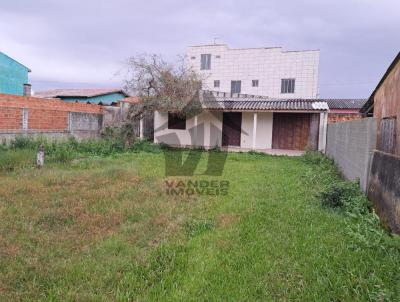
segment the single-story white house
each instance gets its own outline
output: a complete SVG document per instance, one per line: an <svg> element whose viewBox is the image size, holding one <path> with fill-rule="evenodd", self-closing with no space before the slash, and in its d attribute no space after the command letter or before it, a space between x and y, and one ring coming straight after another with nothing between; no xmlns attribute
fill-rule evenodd
<svg viewBox="0 0 400 302"><path fill-rule="evenodd" d="M155 110L154 115L154 142L173 146L192 147L202 147L208 149L218 147L229 150L241 150L245 151L252 150L260 151L287 150L301 150L310 149L324 151L326 143L327 119L329 109L326 101L318 99L275 99L237 94L233 95L215 92L204 92L204 97L200 98L201 112L193 116L183 116L172 111Z"/></svg>

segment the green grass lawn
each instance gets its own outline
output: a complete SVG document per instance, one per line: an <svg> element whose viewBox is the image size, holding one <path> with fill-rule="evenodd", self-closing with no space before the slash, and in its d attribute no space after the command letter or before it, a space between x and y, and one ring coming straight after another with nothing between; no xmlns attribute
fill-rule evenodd
<svg viewBox="0 0 400 302"><path fill-rule="evenodd" d="M400 253L396 250L363 245L346 231L351 220L339 211L323 208L315 196L319 189L319 175L310 180L314 167L302 158L277 157L254 154L229 154L222 176L165 177L163 153L138 152L110 157L93 157L74 161L70 164L51 164L41 170L27 168L0 174L0 300L5 301L240 301L392 301L400 300ZM166 181L189 180L222 180L231 182L227 195L202 195L178 196L166 194ZM199 175L206 167L207 153L203 153L198 170ZM395 239L387 235L384 244L390 246Z"/></svg>

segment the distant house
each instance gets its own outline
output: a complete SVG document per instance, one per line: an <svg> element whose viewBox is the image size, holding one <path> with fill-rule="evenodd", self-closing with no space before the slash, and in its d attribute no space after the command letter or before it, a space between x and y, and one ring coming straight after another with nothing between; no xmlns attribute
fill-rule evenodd
<svg viewBox="0 0 400 302"><path fill-rule="evenodd" d="M373 151L371 168L369 178L368 197L374 203L376 211L391 231L400 234L400 186L399 184L400 174L400 71L400 51L387 70L361 111L366 116L373 116L376 122L376 150Z"/></svg>
<svg viewBox="0 0 400 302"><path fill-rule="evenodd" d="M359 110L363 107L367 100L365 99L327 99L329 110L328 119L328 123L336 123L334 122L353 120L363 118Z"/></svg>
<svg viewBox="0 0 400 302"><path fill-rule="evenodd" d="M18 62L0 51L0 93L7 94L19 95L20 96L24 95L24 88L30 95L30 86L28 83L28 73L32 71L27 67Z"/></svg>
<svg viewBox="0 0 400 302"><path fill-rule="evenodd" d="M56 98L65 101L78 102L95 104L106 105L111 105L117 103L127 97L130 96L121 89L55 89L53 90L43 91L35 93L35 97L46 98Z"/></svg>
<svg viewBox="0 0 400 302"><path fill-rule="evenodd" d="M360 111L366 116L373 116L377 121L377 150L387 153L400 156L400 122L398 121L400 118L400 51L387 70L368 100Z"/></svg>

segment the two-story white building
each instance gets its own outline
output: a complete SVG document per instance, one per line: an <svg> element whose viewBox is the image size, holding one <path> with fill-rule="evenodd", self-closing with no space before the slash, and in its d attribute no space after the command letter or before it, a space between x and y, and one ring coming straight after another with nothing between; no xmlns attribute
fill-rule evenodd
<svg viewBox="0 0 400 302"><path fill-rule="evenodd" d="M218 146L228 150L255 150L274 153L284 150L304 150L308 148L321 151L325 150L328 107L326 101L318 99L318 84L319 50L297 51L285 51L280 48L257 48L231 49L226 45L190 46L187 51L188 65L203 77L203 91L200 98L202 112L182 115L172 111L156 110L154 118L154 142L176 146L213 148Z"/></svg>
<svg viewBox="0 0 400 302"><path fill-rule="evenodd" d="M203 89L224 92L258 95L274 98L317 98L318 90L319 50L289 51L284 51L281 47L267 48L252 48L232 49L224 44L190 46L187 51L187 60L191 67L203 77Z"/></svg>

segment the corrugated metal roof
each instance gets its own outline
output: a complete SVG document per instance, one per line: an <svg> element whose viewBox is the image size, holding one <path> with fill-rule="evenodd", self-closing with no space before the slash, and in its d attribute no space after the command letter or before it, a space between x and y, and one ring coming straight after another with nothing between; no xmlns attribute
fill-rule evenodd
<svg viewBox="0 0 400 302"><path fill-rule="evenodd" d="M47 98L68 97L93 97L107 94L116 93L120 93L126 96L128 96L123 90L116 88L113 88L109 89L56 89L45 91L37 92L35 93L35 97Z"/></svg>
<svg viewBox="0 0 400 302"><path fill-rule="evenodd" d="M275 99L251 98L247 99L239 98L235 99L223 98L213 98L215 99L205 98L202 103L204 108L210 110L278 110L301 111L325 111L329 109L327 103L322 100L294 99Z"/></svg>
<svg viewBox="0 0 400 302"><path fill-rule="evenodd" d="M318 110L320 111L332 109L355 109L360 110L367 100L365 99L316 99L298 98L292 99L270 98L265 96L242 94L234 94L216 91L202 90L202 100L205 108L216 110L218 109L235 110Z"/></svg>
<svg viewBox="0 0 400 302"><path fill-rule="evenodd" d="M327 102L330 109L357 109L357 110L363 107L364 104L366 103L367 99L326 99L326 103Z"/></svg>

